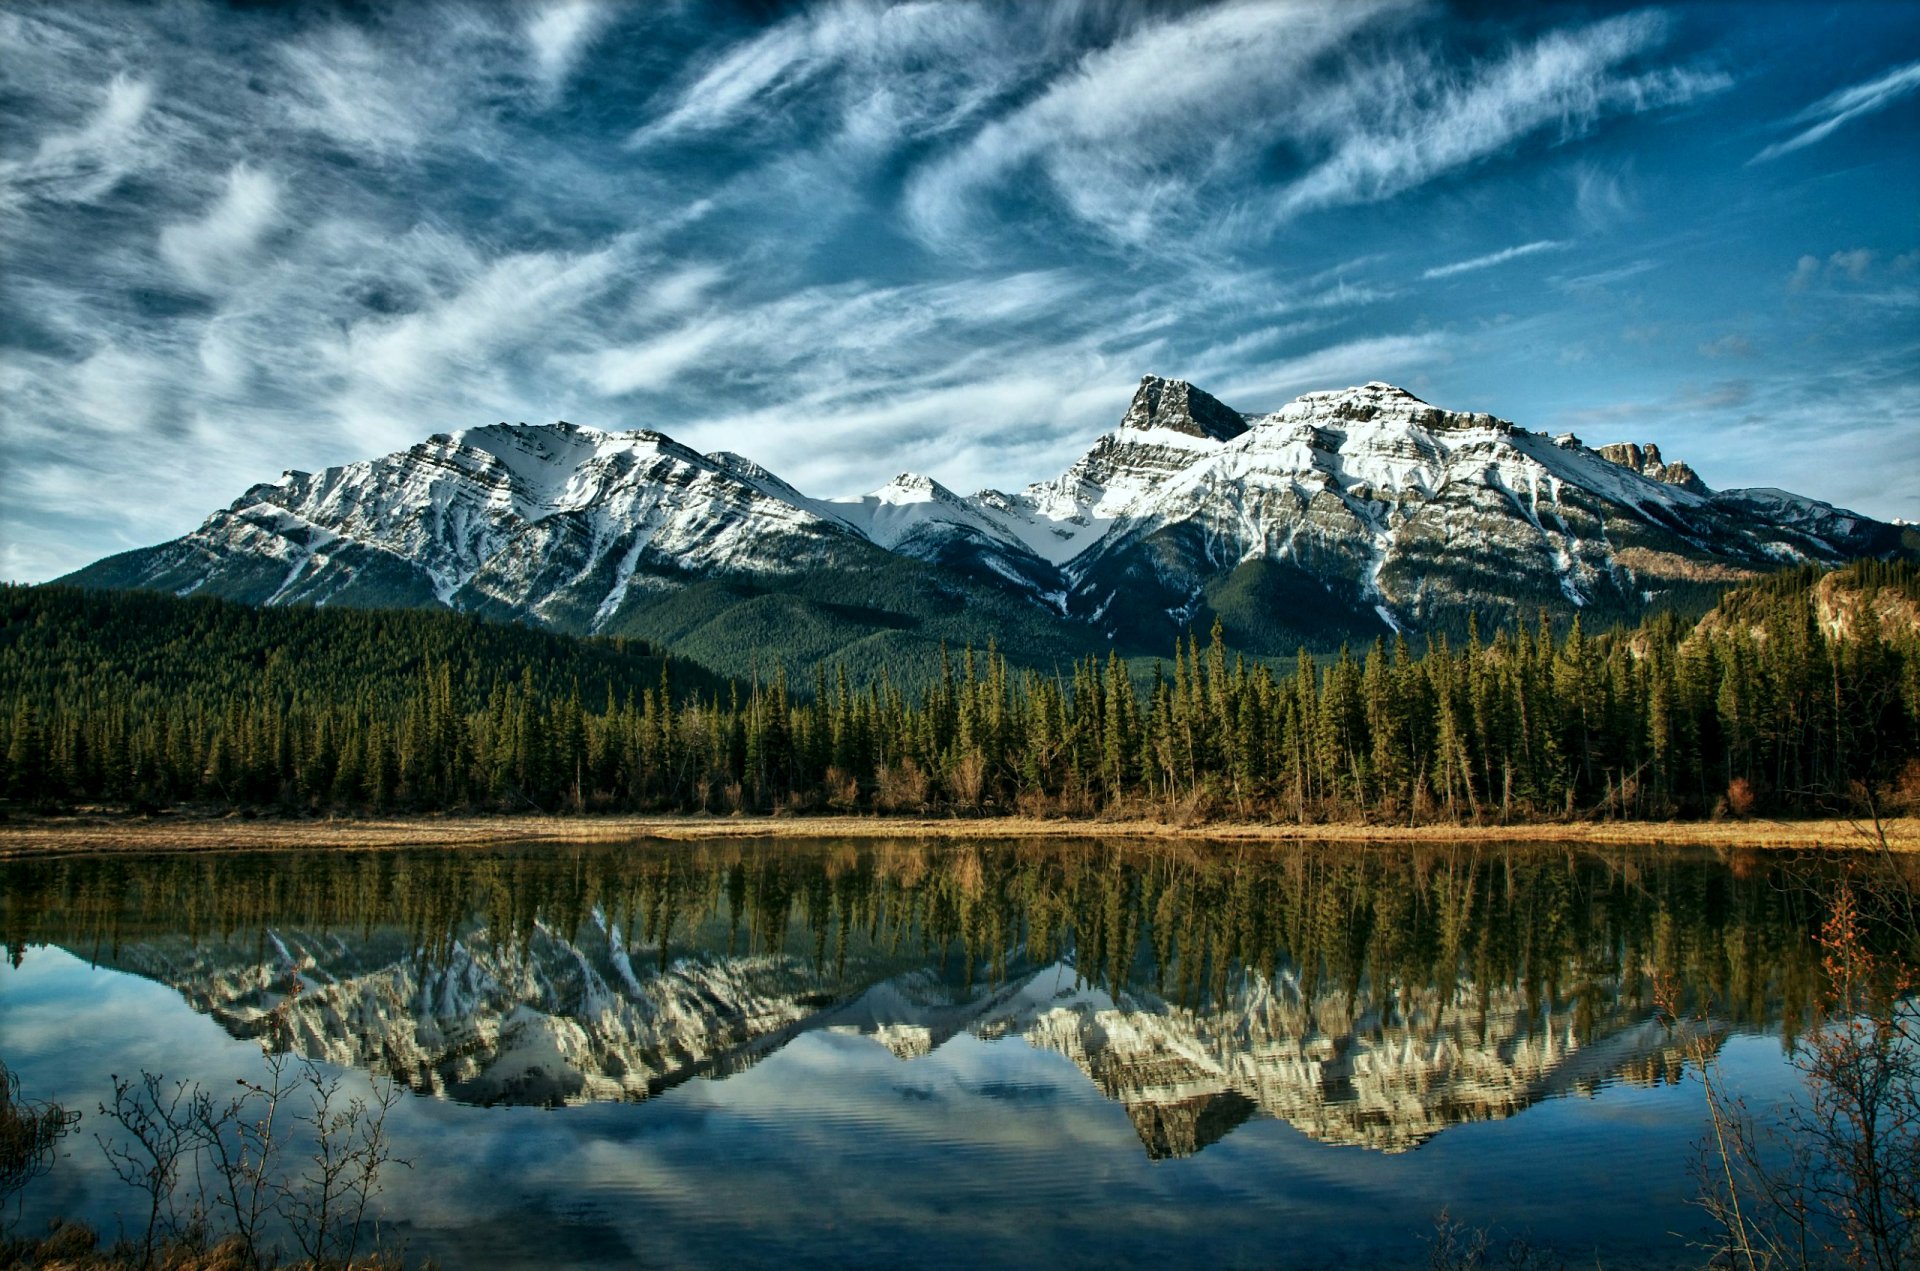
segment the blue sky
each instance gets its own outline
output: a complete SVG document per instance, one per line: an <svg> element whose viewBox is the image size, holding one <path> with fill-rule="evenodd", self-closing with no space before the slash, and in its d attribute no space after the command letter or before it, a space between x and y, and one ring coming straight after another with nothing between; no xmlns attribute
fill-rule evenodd
<svg viewBox="0 0 1920 1271"><path fill-rule="evenodd" d="M1443 405L1602 441L1652 440L1717 486L1778 485L1884 517L1920 517L1920 6L1905 4L1617 7L1365 0L1336 3L753 5L534 3L248 6L26 2L0 11L0 578L44 580L105 554L184 533L252 482L398 449L433 432L501 420L658 428L699 448L743 451L813 494L859 493L911 468L963 490L1050 477L1114 422L1143 372L1189 378L1242 410L1271 410L1302 391L1386 378Z"/></svg>

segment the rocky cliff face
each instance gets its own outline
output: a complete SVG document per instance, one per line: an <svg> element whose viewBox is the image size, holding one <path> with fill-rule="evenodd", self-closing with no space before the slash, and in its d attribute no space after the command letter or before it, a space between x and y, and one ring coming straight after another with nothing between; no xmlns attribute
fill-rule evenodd
<svg viewBox="0 0 1920 1271"><path fill-rule="evenodd" d="M1703 495L1710 493L1705 484L1686 463L1680 461L1664 462L1658 447L1650 442L1643 446L1633 443L1614 443L1599 447L1597 453L1650 479L1678 486L1693 493Z"/></svg>
<svg viewBox="0 0 1920 1271"><path fill-rule="evenodd" d="M1430 630L1532 615L1541 607L1629 618L1659 600L1796 561L1832 562L1899 550L1898 528L1775 489L1711 492L1690 468L1634 443L1590 449L1569 435L1551 439L1486 414L1445 411L1383 382L1306 395L1265 416L1243 416L1190 384L1147 376L1118 424L1061 475L1012 494L990 490L966 497L911 472L866 497L813 499L741 455L701 455L656 432L499 425L437 436L394 455L256 486L181 540L107 559L72 576L74 582L224 595L258 603L440 605L538 621L578 633L617 629L622 612L703 579L789 579L903 558L998 591L1095 640L1160 653L1175 634L1221 615L1240 647L1281 653L1399 630Z"/></svg>

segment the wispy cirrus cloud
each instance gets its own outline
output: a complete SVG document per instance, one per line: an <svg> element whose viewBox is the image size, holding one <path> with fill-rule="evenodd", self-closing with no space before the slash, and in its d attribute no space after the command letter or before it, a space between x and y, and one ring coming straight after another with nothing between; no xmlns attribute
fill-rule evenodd
<svg viewBox="0 0 1920 1271"><path fill-rule="evenodd" d="M1893 69L1871 80L1839 90L1816 102L1784 121L1789 126L1809 125L1785 140L1768 145L1752 157L1751 163L1761 163L1820 142L1850 121L1886 109L1902 99L1920 90L1920 60Z"/></svg>
<svg viewBox="0 0 1920 1271"><path fill-rule="evenodd" d="M1470 20L1431 0L1200 0L1178 6L835 0L772 6L635 5L606 0L429 0L401 5L221 6L208 0L15 0L0 10L0 576L47 578L110 550L177 535L252 481L392 450L433 431L507 418L660 427L704 448L743 450L816 493L870 488L907 466L954 484L1018 484L1056 471L1113 421L1143 371L1188 376L1247 410L1346 381L1405 378L1440 404L1485 406L1531 424L1560 402L1629 396L1616 385L1698 375L1702 347L1738 330L1776 374L1894 345L1915 294L1897 261L1914 246L1901 201L1847 173L1782 212L1722 144L1753 111L1785 121L1802 113L1762 62L1725 96L1727 24L1710 8L1570 21L1557 9ZM1807 301L1771 305L1805 242L1805 199L1822 199L1831 238L1804 268ZM1900 97L1897 81L1808 114L1798 133ZM1886 43L1848 50L1786 37L1766 43L1849 69ZM1524 258L1556 267L1542 287L1514 287L1497 266ZM1751 240L1755 264L1721 247Z"/></svg>
<svg viewBox="0 0 1920 1271"><path fill-rule="evenodd" d="M572 70L576 62L610 18L609 10L597 0L551 0L527 16L525 30L537 73L550 93L557 91Z"/></svg>
<svg viewBox="0 0 1920 1271"><path fill-rule="evenodd" d="M1427 269L1421 274L1422 280L1434 280L1494 267L1513 260L1543 252L1564 249L1568 244L1554 240L1538 240L1483 255Z"/></svg>
<svg viewBox="0 0 1920 1271"><path fill-rule="evenodd" d="M889 6L877 0L838 0L805 9L705 59L675 90L665 111L633 132L627 143L638 150L726 133L788 132L816 111L834 122L841 140L872 146L939 131L978 111L998 95L1032 76L1054 50L1038 11L998 11L964 0L935 0Z"/></svg>
<svg viewBox="0 0 1920 1271"><path fill-rule="evenodd" d="M1563 141L1588 131L1603 117L1674 106L1719 92L1733 81L1722 71L1680 66L1633 68L1664 45L1669 24L1657 11L1635 13L1539 36L1500 57L1464 67L1429 46L1400 38L1422 11L1394 0L1360 0L1337 6L1224 4L1144 27L1086 57L1028 104L985 125L967 144L919 168L905 191L909 220L926 241L947 248L972 236L996 193L1031 171L1076 219L1110 241L1130 248L1192 237L1210 222L1231 222L1234 233L1259 237L1311 210L1385 200L1546 132ZM1234 191L1246 171L1278 156L1293 164L1294 173L1253 199Z"/></svg>
<svg viewBox="0 0 1920 1271"><path fill-rule="evenodd" d="M1680 67L1627 71L1624 65L1664 44L1669 24L1661 13L1646 11L1612 18L1580 28L1550 32L1499 60L1461 72L1438 57L1408 57L1374 68L1313 103L1306 115L1309 133L1325 140L1331 152L1279 194L1276 208L1284 213L1388 198L1446 172L1484 160L1543 130L1561 141L1583 133L1608 114L1632 114L1679 104L1726 89L1733 81L1724 72Z"/></svg>
<svg viewBox="0 0 1920 1271"><path fill-rule="evenodd" d="M45 133L28 159L0 163L0 207L17 204L31 198L70 203L94 202L108 195L122 179L158 158L147 125L154 92L152 83L120 72L107 81L95 108L76 126Z"/></svg>
<svg viewBox="0 0 1920 1271"><path fill-rule="evenodd" d="M1031 166L1047 180L1052 193L1079 219L1119 243L1143 244L1192 204L1209 176L1242 160L1315 82L1308 69L1366 26L1413 7L1396 0L1358 0L1338 6L1227 4L1141 27L1111 45L1088 52L1034 100L986 125L964 145L917 170L905 191L909 220L931 242L951 247L969 232L990 193Z"/></svg>
<svg viewBox="0 0 1920 1271"><path fill-rule="evenodd" d="M159 252L188 285L204 291L218 291L237 282L254 262L262 240L280 216L281 186L272 174L243 163L235 165L227 175L222 193L203 217L170 224L159 235Z"/></svg>

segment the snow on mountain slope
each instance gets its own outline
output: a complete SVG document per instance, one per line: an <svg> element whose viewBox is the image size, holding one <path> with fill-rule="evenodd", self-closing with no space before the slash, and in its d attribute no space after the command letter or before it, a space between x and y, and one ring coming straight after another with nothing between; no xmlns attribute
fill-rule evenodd
<svg viewBox="0 0 1920 1271"><path fill-rule="evenodd" d="M127 563L128 585L164 587L185 595L205 590L263 603L377 601L368 586L380 587L400 601L522 612L576 629L597 630L636 588L670 587L690 575L738 572L788 574L827 564L865 546L861 534L760 468L728 455L709 459L652 430L605 433L564 423L540 427L498 425L434 436L406 451L313 474L289 471L279 481L254 487L192 534ZM249 566L273 565L265 578Z"/></svg>
<svg viewBox="0 0 1920 1271"><path fill-rule="evenodd" d="M401 453L256 486L185 538L96 563L71 581L218 594L253 602L441 605L543 621L565 630L602 631L631 604L709 577L794 578L892 556L928 563L969 587L984 583L1130 647L1161 650L1172 635L1219 613L1241 646L1277 652L1402 629L1528 616L1542 606L1630 617L1662 597L1798 560L1832 561L1899 550L1900 530L1814 500L1771 490L1711 492L1688 467L1635 444L1592 450L1570 435L1548 438L1487 414L1445 411L1384 382L1307 394L1263 417L1240 414L1188 383L1145 376L1120 422L1061 475L1012 494L990 490L964 498L929 477L906 473L868 496L816 499L736 453L699 454L658 432L497 425L435 436Z"/></svg>
<svg viewBox="0 0 1920 1271"><path fill-rule="evenodd" d="M998 522L969 501L930 478L911 473L903 473L881 488L864 496L842 496L822 501L825 507L852 524L876 544L889 550L914 552L915 547L954 531L1004 541L1014 547L1017 543Z"/></svg>
<svg viewBox="0 0 1920 1271"><path fill-rule="evenodd" d="M1020 590L1045 607L1057 611L1065 602L1065 584L1054 564L1035 553L1016 529L976 500L963 498L931 478L905 472L872 494L823 500L819 505L827 512L843 517L880 548Z"/></svg>
<svg viewBox="0 0 1920 1271"><path fill-rule="evenodd" d="M1193 620L1205 597L1244 566L1262 566L1261 586L1341 616L1343 638L1368 634L1365 611L1371 607L1377 631L1422 626L1474 609L1495 617L1526 617L1539 604L1630 613L1680 583L1743 576L1786 560L1838 560L1876 545L1867 519L1821 514L1816 504L1769 507L1756 497L1716 496L1648 476L1566 437L1551 439L1488 415L1443 411L1389 384L1305 395L1128 497L1095 543L1068 564L1073 613L1105 621L1118 596L1134 598L1136 631L1163 638Z"/></svg>
<svg viewBox="0 0 1920 1271"><path fill-rule="evenodd" d="M1060 477L1031 485L1014 496L989 489L973 497L977 507L1035 554L1055 565L1064 565L1093 546L1112 524L1163 482L1221 448L1227 440L1246 432L1245 419L1192 385L1149 375L1144 377L1117 430L1103 437Z"/></svg>

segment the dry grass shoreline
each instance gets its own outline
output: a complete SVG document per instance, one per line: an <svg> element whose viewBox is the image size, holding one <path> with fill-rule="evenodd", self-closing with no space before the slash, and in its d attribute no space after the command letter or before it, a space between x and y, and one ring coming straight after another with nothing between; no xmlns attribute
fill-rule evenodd
<svg viewBox="0 0 1920 1271"><path fill-rule="evenodd" d="M1296 842L1412 843L1485 842L1636 846L1859 850L1878 847L1870 822L1843 820L1676 822L1595 822L1464 826L1434 825L1212 823L1181 825L1151 820L1046 819L1014 817L924 819L868 816L720 817L686 816L437 816L292 820L169 814L148 817L103 813L0 821L0 859L108 852L169 852L418 847L477 847L514 844L785 838L960 839L1121 838L1282 844ZM1920 817L1902 817L1884 822L1887 844L1895 852L1920 854Z"/></svg>

